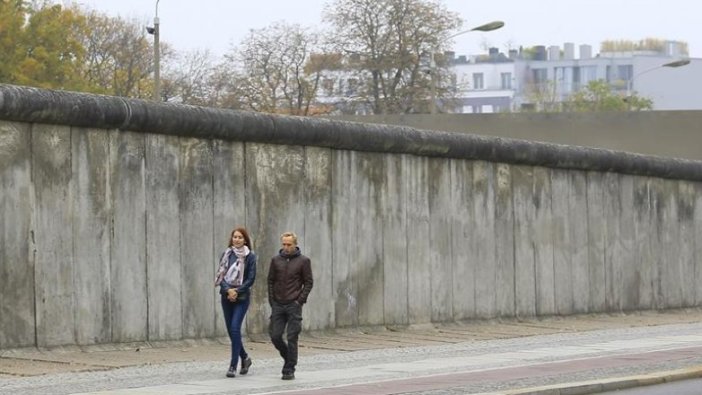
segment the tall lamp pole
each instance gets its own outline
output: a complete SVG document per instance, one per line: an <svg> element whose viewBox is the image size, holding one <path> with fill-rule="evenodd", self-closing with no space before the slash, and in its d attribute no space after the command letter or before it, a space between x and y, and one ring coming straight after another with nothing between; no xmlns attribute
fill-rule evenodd
<svg viewBox="0 0 702 395"><path fill-rule="evenodd" d="M691 61L688 59L683 59L681 60L675 61L656 66L645 70L638 73L632 76L627 82L627 89L626 98L628 102L628 107L631 108L631 98L633 83L636 78L642 75L655 70L666 67L673 68L682 67L688 65Z"/></svg>
<svg viewBox="0 0 702 395"><path fill-rule="evenodd" d="M438 49L438 44L436 48L430 52L430 89L431 93L430 108L430 114L437 114L437 109L436 101L437 95L437 80L436 75L437 69L435 59L435 53ZM475 31L480 31L485 32L499 29L504 26L504 22L500 21L494 21L473 28L471 29L459 32L447 37L439 42L439 44L443 42L464 34Z"/></svg>
<svg viewBox="0 0 702 395"><path fill-rule="evenodd" d="M157 101L161 101L160 90L160 40L159 33L160 35L158 12L158 5L160 0L156 0L155 10L154 25L153 27L146 27L148 33L154 35L154 85L153 100Z"/></svg>

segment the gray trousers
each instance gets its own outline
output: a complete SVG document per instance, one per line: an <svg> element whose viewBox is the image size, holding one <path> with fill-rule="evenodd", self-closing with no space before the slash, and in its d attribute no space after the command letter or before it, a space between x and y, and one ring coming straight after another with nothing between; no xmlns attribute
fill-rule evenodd
<svg viewBox="0 0 702 395"><path fill-rule="evenodd" d="M281 304L274 301L271 304L272 310L270 318L269 333L272 343L279 352L284 361L282 373L294 373L298 358L298 338L301 331L302 313L302 306L295 302L287 304ZM282 338L285 331L287 332L287 342Z"/></svg>

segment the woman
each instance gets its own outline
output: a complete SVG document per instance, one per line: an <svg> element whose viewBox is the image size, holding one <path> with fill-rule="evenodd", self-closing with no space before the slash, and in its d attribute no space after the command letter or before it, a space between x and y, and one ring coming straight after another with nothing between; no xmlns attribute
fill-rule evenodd
<svg viewBox="0 0 702 395"><path fill-rule="evenodd" d="M244 348L241 335L241 326L250 302L250 289L256 278L256 256L252 250L249 234L243 227L237 227L232 232L228 243L229 247L223 252L220 258L218 271L215 280L215 286L220 286L221 302L227 329L231 342L231 359L229 368L226 374L227 377L235 377L238 361L241 357L241 369L239 373L243 375L247 374L252 362Z"/></svg>

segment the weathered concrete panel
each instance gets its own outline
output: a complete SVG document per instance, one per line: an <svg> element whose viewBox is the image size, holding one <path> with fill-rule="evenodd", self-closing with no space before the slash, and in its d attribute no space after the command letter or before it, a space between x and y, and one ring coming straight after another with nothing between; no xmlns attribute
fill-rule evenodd
<svg viewBox="0 0 702 395"><path fill-rule="evenodd" d="M621 311L623 307L622 298L623 291L622 287L623 281L623 263L621 259L624 253L621 237L622 237L620 216L622 208L621 193L622 186L619 173L606 173L603 178L604 188L604 214L606 234L604 247L605 255L605 277L606 291L605 298L607 311L615 312Z"/></svg>
<svg viewBox="0 0 702 395"><path fill-rule="evenodd" d="M634 229L634 188L633 177L629 176L624 176L620 178L620 197L621 207L618 213L619 221L619 238L620 248L615 251L621 253L616 259L619 264L621 275L621 282L618 287L621 297L621 308L624 310L634 310L638 308L639 302L639 279L637 275L638 265L635 260L634 249L634 240L635 236Z"/></svg>
<svg viewBox="0 0 702 395"><path fill-rule="evenodd" d="M653 283L657 269L651 249L651 237L656 235L652 227L652 213L650 191L650 180L646 177L634 177L633 194L634 209L633 228L634 233L632 254L636 267L636 273L638 280L638 309L651 309L655 308L654 302Z"/></svg>
<svg viewBox="0 0 702 395"><path fill-rule="evenodd" d="M229 237L233 229L238 226L248 227L246 215L246 179L243 143L218 140L212 140L213 170L214 179L213 186L213 255L210 260L213 268L217 269L219 256L227 246ZM254 283L252 294L259 295L266 292L266 278L262 277L260 271L267 262L271 251L261 256L257 242L256 235L249 232L252 239L253 249L257 256L257 277ZM216 336L228 336L221 309L221 299L217 288L213 288L213 293L215 332ZM260 305L268 305L267 297L260 297L251 299L249 310L260 309ZM247 331L246 319L242 330Z"/></svg>
<svg viewBox="0 0 702 395"><path fill-rule="evenodd" d="M451 213L448 217L450 228L451 241L449 250L453 257L451 298L453 303L453 320L462 320L474 318L476 309L476 268L478 264L478 254L476 250L476 235L484 230L476 227L476 217L474 213L473 194L473 162L465 160L450 160L450 197L447 211Z"/></svg>
<svg viewBox="0 0 702 395"><path fill-rule="evenodd" d="M323 148L306 147L304 199L305 203L304 233L307 246L305 252L311 259L314 278L314 286L309 298L314 307L305 311L309 313L307 317L307 329L318 330L334 327L334 296L332 288L333 279L332 260L332 203L331 199L332 177L332 150ZM260 285L266 284L264 280Z"/></svg>
<svg viewBox="0 0 702 395"><path fill-rule="evenodd" d="M695 237L694 233L695 203L694 186L691 182L685 181L675 181L678 185L677 195L678 203L678 212L677 221L679 225L679 237L680 275L681 281L679 285L682 291L682 300L681 302L683 307L691 307L695 306L695 263L694 259Z"/></svg>
<svg viewBox="0 0 702 395"><path fill-rule="evenodd" d="M658 226L657 231L657 246L661 252L658 261L660 266L658 292L659 296L660 308L677 308L682 306L682 289L680 243L680 226L678 222L678 188L676 182L667 180L659 180L654 184L655 189Z"/></svg>
<svg viewBox="0 0 702 395"><path fill-rule="evenodd" d="M214 178L212 170L212 148L209 140L195 139L181 139L180 181L180 231L181 235L180 246L180 258L182 274L181 281L181 297L183 321L182 331L185 337L206 337L214 335L214 323L215 307L211 301L213 282L215 269L211 262L202 257L214 257L215 253L213 249L213 186Z"/></svg>
<svg viewBox="0 0 702 395"><path fill-rule="evenodd" d="M35 320L34 251L32 223L33 209L33 199L31 173L31 138L28 125L0 121L0 219L0 293L0 349L35 345Z"/></svg>
<svg viewBox="0 0 702 395"><path fill-rule="evenodd" d="M358 322L362 325L383 325L384 294L383 243L381 232L383 228L382 217L381 195L383 186L388 183L388 173L384 159L382 155L373 153L359 153L356 157L357 176L356 183L352 184L352 189L355 199L355 210L351 212L356 215L356 236L355 241L356 251L352 255L352 263L354 280L358 285L356 298L358 303Z"/></svg>
<svg viewBox="0 0 702 395"><path fill-rule="evenodd" d="M570 189L570 178L568 172L554 169L552 176L553 245L554 280L555 304L556 312L563 315L572 314L574 310L574 304L573 252L573 243L571 231L573 226L570 208L570 202L572 193Z"/></svg>
<svg viewBox="0 0 702 395"><path fill-rule="evenodd" d="M142 341L147 339L148 331L147 280L148 276L146 264L146 209L144 176L145 172L144 153L144 134L118 131L111 131L109 136L110 140L110 176L113 213L111 252L110 260L111 264L110 284L111 288L112 342Z"/></svg>
<svg viewBox="0 0 702 395"><path fill-rule="evenodd" d="M662 193L664 187L662 179L651 178L649 181L649 204L651 208L650 232L649 239L651 255L652 274L651 285L652 283L653 303L655 309L664 309L666 306L663 290L665 274L664 270L667 259L663 250L663 241L662 233L663 217L666 213L665 206L666 206L665 199Z"/></svg>
<svg viewBox="0 0 702 395"><path fill-rule="evenodd" d="M408 281L408 317L410 323L426 323L431 321L432 313L431 280L431 265L428 261L428 252L434 247L431 243L429 189L431 177L428 158L409 156L407 163L407 228L405 235L407 242L407 263L409 276Z"/></svg>
<svg viewBox="0 0 702 395"><path fill-rule="evenodd" d="M587 217L588 239L588 259L590 292L589 295L589 311L594 313L606 311L606 291L605 254L605 241L607 238L607 230L605 216L604 173L587 172Z"/></svg>
<svg viewBox="0 0 702 395"><path fill-rule="evenodd" d="M515 287L514 226L512 180L512 174L511 167L506 164L496 164L495 196L495 225L496 273L496 300L497 312L500 317L515 317Z"/></svg>
<svg viewBox="0 0 702 395"><path fill-rule="evenodd" d="M307 255L306 245L316 242L306 237L304 221L305 209L304 193L305 149L301 146L291 146L260 144L247 144L245 148L246 174L246 215L248 228L256 241L260 263L257 272L257 278L261 286L255 287L252 295L258 306L249 309L246 328L257 333L267 332L270 311L266 284L270 260L280 249L280 235L286 231L296 232L298 239L298 244L303 254ZM308 306L303 311L303 328L307 325ZM318 263L313 260L312 265L313 270Z"/></svg>
<svg viewBox="0 0 702 395"><path fill-rule="evenodd" d="M512 173L513 203L514 215L514 251L516 315L520 317L532 317L536 315L536 291L535 254L533 240L535 209L533 202L533 168L525 166L512 166Z"/></svg>
<svg viewBox="0 0 702 395"><path fill-rule="evenodd" d="M73 281L75 310L75 319L79 326L76 331L76 341L80 344L104 343L111 341L110 268L110 224L112 217L109 177L109 142L108 135L101 130L72 129L72 160L74 207L73 229L74 247L74 277Z"/></svg>
<svg viewBox="0 0 702 395"><path fill-rule="evenodd" d="M175 136L155 135L145 135L145 161L147 165L145 170L146 238L146 251L148 303L148 339L153 340L181 339L183 335L181 294L182 290L181 281L183 274L181 270L181 235L179 186L181 185L180 170L180 138Z"/></svg>
<svg viewBox="0 0 702 395"><path fill-rule="evenodd" d="M695 250L694 250L695 274L695 302L698 307L702 302L702 183L694 183L694 194L695 198L694 215L694 244Z"/></svg>
<svg viewBox="0 0 702 395"><path fill-rule="evenodd" d="M678 182L673 180L663 180L663 193L667 202L665 210L665 215L662 217L663 223L661 227L663 244L664 255L662 261L664 275L662 285L667 289L663 292L666 295L667 307L678 308L683 306L683 287L684 281L683 277L682 264L683 258L682 256L681 229L679 221L680 214Z"/></svg>
<svg viewBox="0 0 702 395"><path fill-rule="evenodd" d="M432 158L428 162L428 190L429 212L429 244L428 251L424 250L419 258L425 265L427 258L430 272L429 277L431 291L430 295L432 321L446 321L453 319L452 304L452 284L455 278L452 272L454 257L451 248L451 224L450 219L453 214L448 210L451 206L450 184L451 180L449 162L444 160Z"/></svg>
<svg viewBox="0 0 702 395"><path fill-rule="evenodd" d="M556 313L555 303L553 247L553 227L551 169L536 167L533 170L533 192L532 201L534 205L534 224L533 233L536 292L536 315L551 315Z"/></svg>
<svg viewBox="0 0 702 395"><path fill-rule="evenodd" d="M407 164L409 159L405 154L385 157L386 174L387 179L385 184L381 186L381 207L382 239L384 294L384 321L385 325L409 324L408 317L408 266L407 245L408 241L407 216ZM415 234L408 240L414 240Z"/></svg>
<svg viewBox="0 0 702 395"><path fill-rule="evenodd" d="M334 304L335 322L337 327L346 327L358 324L357 285L354 280L354 263L356 244L348 241L356 239L356 215L348 215L355 212L355 202L354 187L356 180L356 169L354 165L356 161L356 153L351 151L333 151L332 184L331 192L333 204L332 209L332 265L333 277L332 288Z"/></svg>
<svg viewBox="0 0 702 395"><path fill-rule="evenodd" d="M494 318L497 314L497 299L496 295L497 267L495 251L496 246L495 237L495 171L494 164L482 161L474 161L473 168L472 188L473 192L472 201L472 215L475 225L472 235L475 251L475 318Z"/></svg>
<svg viewBox="0 0 702 395"><path fill-rule="evenodd" d="M588 217L587 208L587 176L585 172L577 171L571 171L569 174L569 201L568 205L569 219L569 233L572 275L573 309L573 313L584 313L589 310L590 302L590 275L588 255L588 234L587 221Z"/></svg>
<svg viewBox="0 0 702 395"><path fill-rule="evenodd" d="M32 130L32 151L33 179L35 187L36 203L35 241L36 245L35 276L36 293L37 341L39 346L75 344L75 333L73 289L74 271L73 261L72 206L73 197L71 188L72 178L71 155L71 128L48 125L33 125Z"/></svg>

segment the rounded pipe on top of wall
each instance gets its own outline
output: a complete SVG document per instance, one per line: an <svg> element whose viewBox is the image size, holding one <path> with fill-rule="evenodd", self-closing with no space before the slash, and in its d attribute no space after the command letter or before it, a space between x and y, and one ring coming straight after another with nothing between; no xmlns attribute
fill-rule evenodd
<svg viewBox="0 0 702 395"><path fill-rule="evenodd" d="M558 168L610 172L675 179L702 181L702 161L667 158L610 150L450 132L431 131L402 126L372 124L307 117L299 117L211 108L100 95L0 84L0 120L52 124L101 129L114 129L190 137L276 144L326 147L332 149L411 154L423 156L467 159Z"/></svg>

